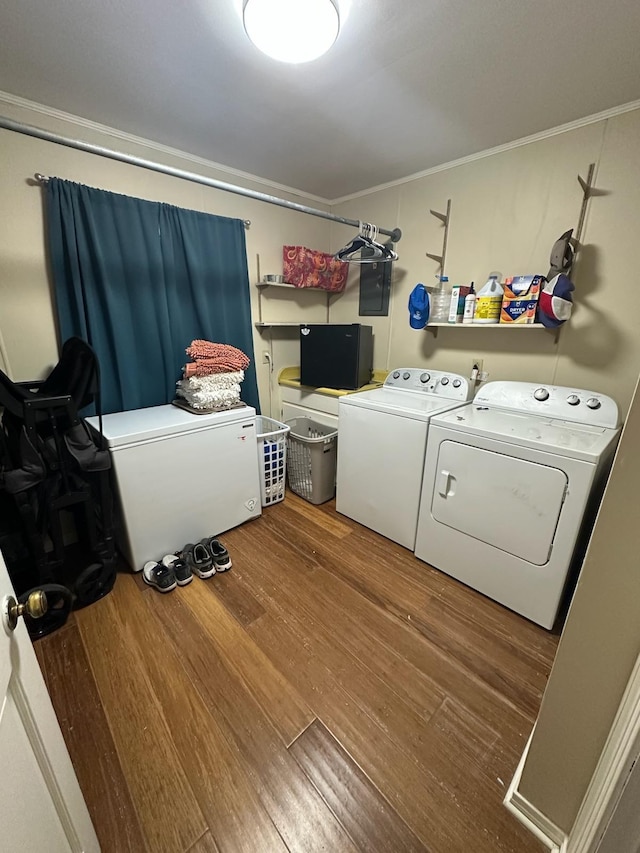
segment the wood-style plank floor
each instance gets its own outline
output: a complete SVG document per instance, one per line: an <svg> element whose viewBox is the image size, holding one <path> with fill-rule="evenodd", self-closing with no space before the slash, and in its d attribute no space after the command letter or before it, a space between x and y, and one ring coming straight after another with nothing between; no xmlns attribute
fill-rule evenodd
<svg viewBox="0 0 640 853"><path fill-rule="evenodd" d="M64 628L36 644L37 654L104 853L316 852L538 853L544 847L505 810L502 801L532 726L557 645L557 638L415 559L411 553L336 513L333 502L316 508L288 492L285 502L267 509L262 517L222 536L234 560L233 570L162 596L135 576L121 574L111 595L76 614Z"/></svg>

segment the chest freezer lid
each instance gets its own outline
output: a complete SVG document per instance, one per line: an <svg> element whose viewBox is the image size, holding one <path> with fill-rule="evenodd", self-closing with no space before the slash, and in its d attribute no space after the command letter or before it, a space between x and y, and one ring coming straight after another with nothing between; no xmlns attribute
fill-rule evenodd
<svg viewBox="0 0 640 853"><path fill-rule="evenodd" d="M130 444L208 429L224 424L255 419L255 408L247 406L218 412L195 415L170 404L124 412L108 414L103 417L103 433L110 449ZM96 431L99 425L97 416L85 419Z"/></svg>

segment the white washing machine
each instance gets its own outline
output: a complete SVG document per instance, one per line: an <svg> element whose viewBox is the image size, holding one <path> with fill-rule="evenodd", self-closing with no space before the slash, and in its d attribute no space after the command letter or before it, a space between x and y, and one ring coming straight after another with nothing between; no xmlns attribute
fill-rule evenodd
<svg viewBox="0 0 640 853"><path fill-rule="evenodd" d="M472 404L432 419L427 448L415 556L548 629L553 627L570 571L581 559L590 528L619 436L617 403L605 395L571 388L544 387L522 382L491 382L479 391Z"/></svg>
<svg viewBox="0 0 640 853"><path fill-rule="evenodd" d="M342 396L339 400L337 482L336 510L413 551L415 541L425 452L429 422L433 415L461 406L470 398L469 382L463 376L420 368L401 368L390 372L381 388Z"/></svg>

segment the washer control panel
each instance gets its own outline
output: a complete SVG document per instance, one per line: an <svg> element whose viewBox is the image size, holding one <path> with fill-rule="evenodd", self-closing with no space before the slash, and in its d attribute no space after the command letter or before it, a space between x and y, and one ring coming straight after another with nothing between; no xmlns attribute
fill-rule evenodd
<svg viewBox="0 0 640 853"><path fill-rule="evenodd" d="M384 383L384 387L431 394L448 399L466 401L471 398L471 391L468 380L461 375L423 368L397 368L389 373Z"/></svg>
<svg viewBox="0 0 640 853"><path fill-rule="evenodd" d="M617 428L619 424L619 416L617 404L609 396L585 390L558 386L546 386L523 382L496 381L488 383L478 391L473 402L482 407L493 407L547 416L552 418L610 428Z"/></svg>

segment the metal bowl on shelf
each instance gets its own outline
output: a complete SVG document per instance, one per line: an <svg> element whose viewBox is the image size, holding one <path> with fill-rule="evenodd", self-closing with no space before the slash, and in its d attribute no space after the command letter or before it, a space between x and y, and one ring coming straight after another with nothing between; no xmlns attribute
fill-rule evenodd
<svg viewBox="0 0 640 853"><path fill-rule="evenodd" d="M284 275L270 274L263 276L263 283L285 283Z"/></svg>

